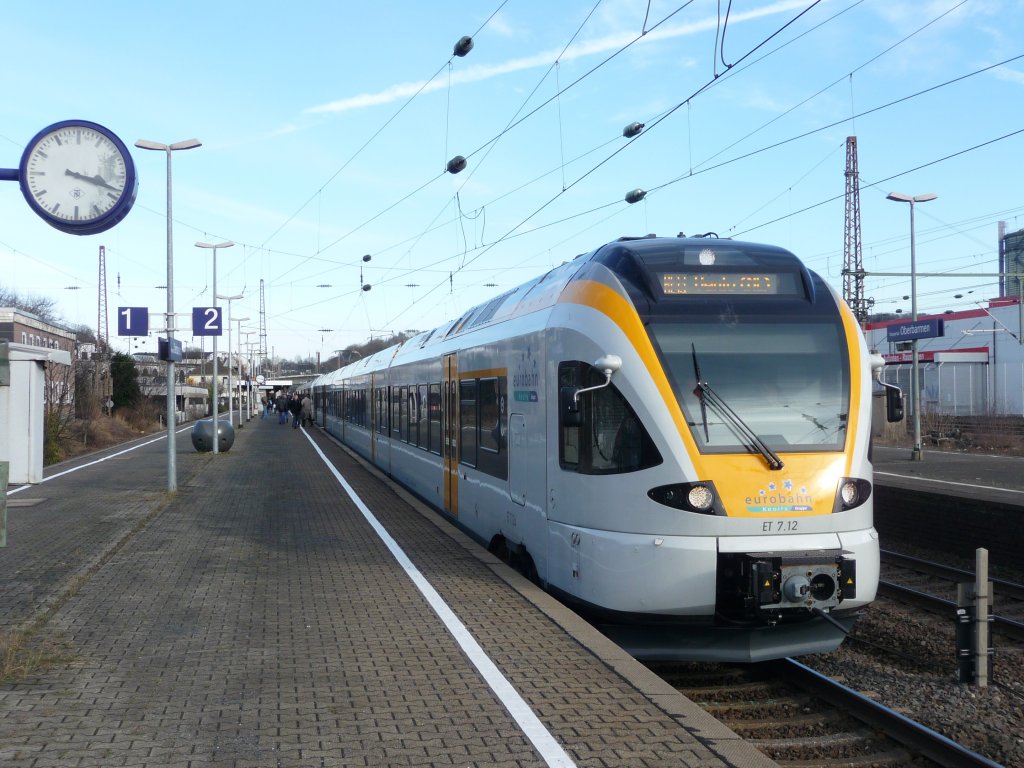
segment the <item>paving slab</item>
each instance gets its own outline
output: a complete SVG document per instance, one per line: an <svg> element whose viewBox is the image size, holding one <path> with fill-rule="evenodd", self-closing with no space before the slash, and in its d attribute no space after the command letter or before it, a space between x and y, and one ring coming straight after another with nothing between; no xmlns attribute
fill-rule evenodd
<svg viewBox="0 0 1024 768"><path fill-rule="evenodd" d="M166 441L148 437L133 451L113 451L50 469L40 485L11 489L7 548L0 551L0 632L32 631L28 643L60 652L28 676L0 683L0 764L10 768L53 766L542 766L765 766L774 764L654 676L559 603L494 558L465 535L315 429L296 429L256 418L237 431L233 448L217 456L194 451L186 431L177 437L177 491L168 493ZM316 452L313 443L339 471L519 697L566 760L543 751L481 672Z"/></svg>

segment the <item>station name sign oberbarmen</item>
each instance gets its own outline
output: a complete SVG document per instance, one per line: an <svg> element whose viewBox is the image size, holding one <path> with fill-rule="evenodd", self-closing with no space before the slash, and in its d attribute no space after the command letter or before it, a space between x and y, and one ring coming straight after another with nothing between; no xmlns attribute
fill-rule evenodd
<svg viewBox="0 0 1024 768"><path fill-rule="evenodd" d="M892 325L887 328L887 342L909 341L917 339L944 337L944 320L940 319L923 320L911 321Z"/></svg>

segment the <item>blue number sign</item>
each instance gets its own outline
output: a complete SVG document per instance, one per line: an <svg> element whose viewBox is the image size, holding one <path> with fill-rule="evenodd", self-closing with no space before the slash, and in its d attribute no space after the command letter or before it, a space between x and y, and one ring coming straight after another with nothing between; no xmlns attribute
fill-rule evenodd
<svg viewBox="0 0 1024 768"><path fill-rule="evenodd" d="M222 336L222 313L220 307L193 307L192 314L192 327L194 336Z"/></svg>
<svg viewBox="0 0 1024 768"><path fill-rule="evenodd" d="M149 331L148 325L149 315L147 307L118 307L118 336L147 336Z"/></svg>

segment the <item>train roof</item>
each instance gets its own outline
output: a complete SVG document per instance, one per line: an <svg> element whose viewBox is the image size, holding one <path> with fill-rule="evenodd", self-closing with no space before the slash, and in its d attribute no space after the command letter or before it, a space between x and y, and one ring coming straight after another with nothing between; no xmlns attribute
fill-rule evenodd
<svg viewBox="0 0 1024 768"><path fill-rule="evenodd" d="M810 274L794 254L780 247L708 236L696 237L660 237L648 235L640 237L623 237L580 255L527 282L472 307L457 317L435 328L418 334L405 341L322 376L313 383L318 386L330 384L337 379L357 375L360 371L386 367L398 356L419 351L470 331L554 306L568 283L592 264L600 264L613 272L622 281L632 286L631 292L641 292L654 301L657 290L652 284L652 275L659 270L713 264L735 269L752 268L778 270L803 275L808 292L814 294Z"/></svg>

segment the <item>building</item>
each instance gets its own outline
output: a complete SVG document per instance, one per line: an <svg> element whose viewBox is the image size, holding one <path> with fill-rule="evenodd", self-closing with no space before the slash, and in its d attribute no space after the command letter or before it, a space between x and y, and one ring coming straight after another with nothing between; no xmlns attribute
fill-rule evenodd
<svg viewBox="0 0 1024 768"><path fill-rule="evenodd" d="M55 367L47 370L44 400L47 405L57 405L64 412L72 414L75 406L75 387L76 335L65 327L46 321L34 314L18 308L0 308L0 340L21 345L65 352L69 355L71 364L54 363Z"/></svg>
<svg viewBox="0 0 1024 768"><path fill-rule="evenodd" d="M942 331L939 336L918 339L922 414L931 413L955 416L1024 416L1024 337L1021 332L1024 307L1016 295L990 300L986 306L964 311L951 311L938 315L921 314L914 325ZM906 318L866 323L864 331L869 348L882 354L887 363L882 378L909 393L911 378L911 354L909 341L898 341L899 333L895 330L912 322ZM911 398L907 397L908 415Z"/></svg>
<svg viewBox="0 0 1024 768"><path fill-rule="evenodd" d="M209 395L206 387L198 385L188 372L188 367L185 361L176 367L174 389L176 408L175 421L179 422L205 418L208 410ZM152 401L160 411L166 412L167 394L167 364L152 353L137 353L132 356L135 362L138 384L143 397ZM204 361L195 361L196 365L202 366Z"/></svg>
<svg viewBox="0 0 1024 768"><path fill-rule="evenodd" d="M18 344L67 351L74 359L76 346L76 335L66 328L44 320L33 314L17 308L0 308L0 341L7 341Z"/></svg>
<svg viewBox="0 0 1024 768"><path fill-rule="evenodd" d="M999 270L1001 274L999 279L1000 295L1006 297L1020 297L1022 293L1022 283L1024 283L1024 228L1010 234L1005 233L1005 223L1000 221L999 246Z"/></svg>

